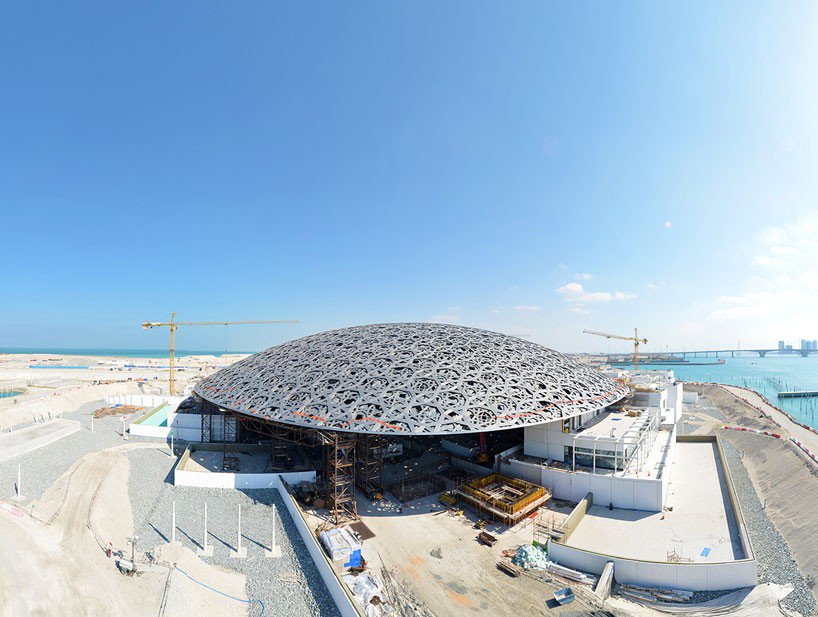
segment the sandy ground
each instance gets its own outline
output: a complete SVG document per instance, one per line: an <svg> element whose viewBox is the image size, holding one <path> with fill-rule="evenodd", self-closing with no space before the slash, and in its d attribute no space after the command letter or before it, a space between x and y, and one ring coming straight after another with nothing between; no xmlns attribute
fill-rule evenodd
<svg viewBox="0 0 818 617"><path fill-rule="evenodd" d="M547 582L530 575L513 579L496 568L496 563L504 549L532 543L532 528L519 525L512 530L501 524L490 524L485 529L499 538L498 544L490 548L476 541L478 531L472 527L478 516L466 509L463 516L452 516L437 501L436 496L411 502L401 513L397 501L388 497L374 504L359 498L358 509L361 519L376 535L364 542L363 554L377 572L383 567L396 572L398 581L429 611L437 617L460 617L465 614L498 617L511 617L544 615L589 614L597 607L589 601L590 590L577 590L578 600L566 607L553 606L553 592L565 586L561 581ZM554 514L559 521L571 510L567 507ZM317 524L318 520L313 517L310 522Z"/></svg>
<svg viewBox="0 0 818 617"><path fill-rule="evenodd" d="M114 559L108 559L100 546L111 542L115 549L125 549L134 529L127 490L129 461L121 452L122 448L155 447L150 444L131 444L111 450L89 454L81 459L63 476L26 513L11 506L0 509L0 552L3 556L4 567L0 568L0 616L33 615L177 615L192 610L204 615L245 615L247 605L208 592L174 570L167 590L169 567L165 565L145 565L138 576L127 577L116 571ZM206 565L184 548L174 547L177 552L166 555L196 578L225 592L244 598L244 577L237 573L228 573ZM164 602L164 612L159 611Z"/></svg>
<svg viewBox="0 0 818 617"><path fill-rule="evenodd" d="M818 552L814 546L818 535L818 518L814 513L815 505L818 501L818 472L812 462L805 458L791 445L784 441L749 433L719 429L719 436L744 452L743 462L761 500L766 502L767 513L773 523L787 542L801 572L806 576L818 581ZM776 426L758 412L729 394L717 388L708 386L696 386L695 389L704 394L736 425L780 432ZM707 432L708 427L703 426L699 432ZM818 598L814 588L812 593Z"/></svg>
<svg viewBox="0 0 818 617"><path fill-rule="evenodd" d="M0 387L25 387L25 393L19 396L0 399L0 426L7 431L10 425L19 425L73 410L88 402L104 399L107 395L132 393L168 394L168 358L138 358L87 356L63 356L52 354L0 354ZM177 359L176 389L179 394L203 378L243 357L242 355L221 356L187 356ZM58 368L62 365L88 367L79 369ZM31 368L31 366L47 366L51 368Z"/></svg>

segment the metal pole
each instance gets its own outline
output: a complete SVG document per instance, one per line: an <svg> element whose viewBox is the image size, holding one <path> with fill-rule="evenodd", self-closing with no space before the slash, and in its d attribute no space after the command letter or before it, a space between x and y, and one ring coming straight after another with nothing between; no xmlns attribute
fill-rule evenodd
<svg viewBox="0 0 818 617"><path fill-rule="evenodd" d="M171 538L171 542L176 542L176 518L175 503L175 499L172 503L172 521Z"/></svg>
<svg viewBox="0 0 818 617"><path fill-rule="evenodd" d="M239 503L238 510L238 541L237 543L238 551L241 551L242 546L241 543L241 506Z"/></svg>
<svg viewBox="0 0 818 617"><path fill-rule="evenodd" d="M17 489L17 502L21 501L22 497L21 484L21 463L18 463Z"/></svg>

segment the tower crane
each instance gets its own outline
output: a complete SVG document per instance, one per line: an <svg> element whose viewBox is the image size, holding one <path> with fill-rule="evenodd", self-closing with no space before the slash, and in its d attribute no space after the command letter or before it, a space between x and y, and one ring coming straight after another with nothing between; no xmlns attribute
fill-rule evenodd
<svg viewBox="0 0 818 617"><path fill-rule="evenodd" d="M170 395L175 395L175 378L174 374L175 362L175 340L176 330L181 326L245 325L254 324L270 324L299 323L299 320L264 320L242 321L214 321L192 322L181 322L175 321L175 312L173 312L170 322L145 322L141 323L143 331L159 327L169 327L170 335L169 360L170 373L169 382L169 389Z"/></svg>
<svg viewBox="0 0 818 617"><path fill-rule="evenodd" d="M646 344L648 341L644 338L640 338L637 329L634 327L634 336L632 337L624 336L589 330L583 330L583 333L599 336L609 339L613 339L633 341L634 343L634 358L633 362L634 366L634 370L638 370L639 348L640 343Z"/></svg>

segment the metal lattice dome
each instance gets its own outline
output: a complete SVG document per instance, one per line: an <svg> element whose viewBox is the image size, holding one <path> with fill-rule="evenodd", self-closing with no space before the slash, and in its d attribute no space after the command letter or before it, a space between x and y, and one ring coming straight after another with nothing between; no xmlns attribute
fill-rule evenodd
<svg viewBox="0 0 818 617"><path fill-rule="evenodd" d="M396 323L352 327L308 336L262 351L210 376L195 388L196 394L214 404L239 413L297 426L352 432L408 435L466 433L528 426L585 413L616 402L627 394L627 387L566 356L532 342L499 333L453 325L422 323Z"/></svg>

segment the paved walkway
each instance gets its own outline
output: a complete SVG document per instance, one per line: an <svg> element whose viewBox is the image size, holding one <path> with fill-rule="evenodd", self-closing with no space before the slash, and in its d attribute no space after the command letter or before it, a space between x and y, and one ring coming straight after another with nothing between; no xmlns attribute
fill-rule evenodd
<svg viewBox="0 0 818 617"><path fill-rule="evenodd" d="M764 413L775 419L786 433L799 441L809 449L814 452L818 451L818 435L795 423L779 410L765 402L761 396L754 392L731 386L723 385L724 389L739 398L745 399L754 405L762 409Z"/></svg>
<svg viewBox="0 0 818 617"><path fill-rule="evenodd" d="M81 429L78 421L58 419L42 423L35 424L19 430L0 435L0 462L31 451L53 442Z"/></svg>

